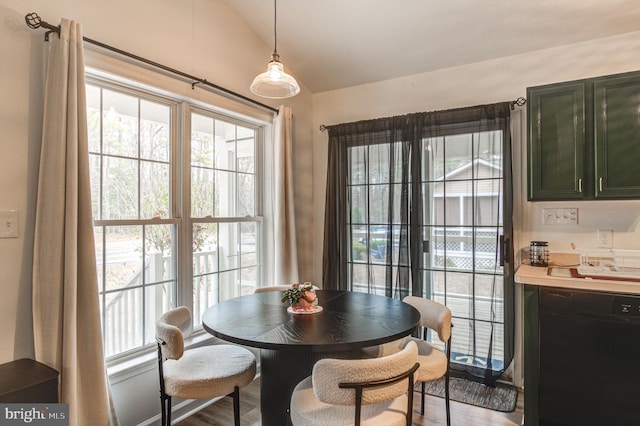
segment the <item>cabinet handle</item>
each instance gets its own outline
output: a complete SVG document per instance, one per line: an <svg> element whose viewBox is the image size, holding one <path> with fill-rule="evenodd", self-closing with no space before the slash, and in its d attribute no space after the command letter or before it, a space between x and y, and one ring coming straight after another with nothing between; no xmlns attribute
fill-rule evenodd
<svg viewBox="0 0 640 426"><path fill-rule="evenodd" d="M578 182L579 186L579 193L582 193L582 179L580 178Z"/></svg>
<svg viewBox="0 0 640 426"><path fill-rule="evenodd" d="M603 179L601 176L599 179L599 191L602 192L603 192Z"/></svg>

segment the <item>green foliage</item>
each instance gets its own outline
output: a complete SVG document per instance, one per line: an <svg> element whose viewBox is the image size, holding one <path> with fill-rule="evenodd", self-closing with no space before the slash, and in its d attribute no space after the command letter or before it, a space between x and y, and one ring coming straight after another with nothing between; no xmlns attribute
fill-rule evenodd
<svg viewBox="0 0 640 426"><path fill-rule="evenodd" d="M354 241L353 243L352 241L352 258L355 259L365 259L366 257L366 245L362 243Z"/></svg>
<svg viewBox="0 0 640 426"><path fill-rule="evenodd" d="M314 288L311 284L303 285L298 284L300 283L294 283L292 287L284 292L280 302L288 302L292 306L296 305L300 300L304 298L306 292L310 291Z"/></svg>
<svg viewBox="0 0 640 426"><path fill-rule="evenodd" d="M351 217L351 223L358 224L363 223L362 220L362 214L359 208L358 207L354 207L352 210Z"/></svg>

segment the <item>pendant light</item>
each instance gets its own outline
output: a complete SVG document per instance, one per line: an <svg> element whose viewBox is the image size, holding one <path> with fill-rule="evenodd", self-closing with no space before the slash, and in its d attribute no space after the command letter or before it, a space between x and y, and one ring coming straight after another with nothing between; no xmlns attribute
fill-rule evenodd
<svg viewBox="0 0 640 426"><path fill-rule="evenodd" d="M276 0L274 0L274 51L271 56L271 60L268 64L267 71L258 75L253 81L250 87L251 92L261 97L277 99L288 98L297 95L300 91L300 87L294 78L290 75L284 72L284 65L280 62L277 50L277 36L276 25L277 21Z"/></svg>

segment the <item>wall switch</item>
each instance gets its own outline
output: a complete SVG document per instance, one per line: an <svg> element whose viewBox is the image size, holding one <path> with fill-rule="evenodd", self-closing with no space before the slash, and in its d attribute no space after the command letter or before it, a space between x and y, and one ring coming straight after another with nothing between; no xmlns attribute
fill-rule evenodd
<svg viewBox="0 0 640 426"><path fill-rule="evenodd" d="M19 218L17 210L9 210L7 211L0 211L0 238L17 238L19 235Z"/></svg>
<svg viewBox="0 0 640 426"><path fill-rule="evenodd" d="M597 232L597 248L612 248L612 246L613 230L602 230L598 229Z"/></svg>
<svg viewBox="0 0 640 426"><path fill-rule="evenodd" d="M578 208L543 208L543 219L542 223L548 225L578 225Z"/></svg>

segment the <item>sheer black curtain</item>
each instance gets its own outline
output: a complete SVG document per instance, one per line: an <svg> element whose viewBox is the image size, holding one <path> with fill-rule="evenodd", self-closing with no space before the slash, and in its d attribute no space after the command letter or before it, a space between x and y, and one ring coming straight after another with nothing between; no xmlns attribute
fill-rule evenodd
<svg viewBox="0 0 640 426"><path fill-rule="evenodd" d="M363 241L366 257L370 258L373 249L380 250L378 255L384 262L360 262L361 272L369 278L378 277L375 286L383 284L384 294L390 297L402 298L410 294L420 294L422 290L419 267L421 258L420 240L408 238L412 232L420 231L420 204L414 204L413 194L418 189L413 181L412 170L419 170L419 157L412 154L420 146L423 114L414 114L404 116L364 121L329 127L329 144L323 268L323 289L352 290L354 228L362 228ZM375 157L379 160L373 168L368 161L358 162L359 157ZM371 240L374 228L383 232L384 238ZM375 292L371 280L365 280L370 292ZM370 203L380 203L386 207L383 211Z"/></svg>
<svg viewBox="0 0 640 426"><path fill-rule="evenodd" d="M509 126L511 102L449 110L421 113L328 126L329 137L323 268L323 288L378 293L400 299L409 294L432 298L450 306L454 314L454 339L453 349L460 362L453 365L474 379L492 385L513 359L513 274L511 249L512 221L511 142ZM467 202L471 207L456 212L440 193L443 206L436 206L438 187L452 188L463 183L474 196ZM456 306L455 281L461 279L468 281L468 303L460 308ZM467 265L463 265L447 251L452 246L471 247ZM476 196L487 182L500 185L499 194L493 201ZM460 141L469 146L469 160L465 164L453 155L460 150ZM473 179L459 178L448 184L449 174L470 168ZM499 180L484 177L482 168L499 170ZM485 241L493 242L494 259L480 248ZM433 161L436 148L443 161ZM476 299L482 288L482 298ZM456 159L461 165L455 169Z"/></svg>

